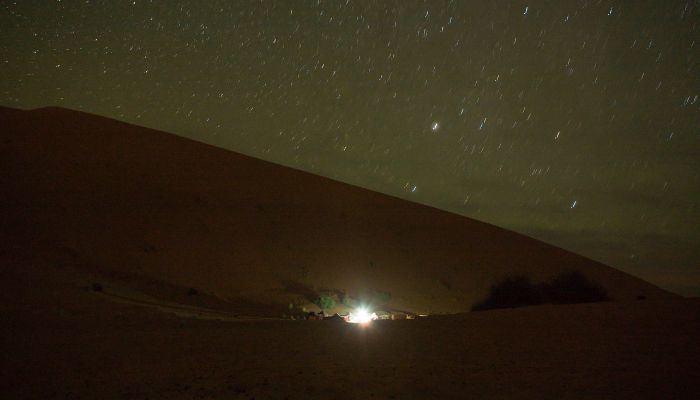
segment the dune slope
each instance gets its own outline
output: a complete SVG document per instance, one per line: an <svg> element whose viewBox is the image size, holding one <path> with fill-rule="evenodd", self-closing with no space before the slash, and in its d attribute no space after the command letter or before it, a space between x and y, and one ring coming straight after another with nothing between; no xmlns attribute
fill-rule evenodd
<svg viewBox="0 0 700 400"><path fill-rule="evenodd" d="M280 311L290 303L301 304L317 293L329 290L374 302L376 307L406 310L418 313L463 312L485 295L490 285L507 275L524 274L538 282L566 270L578 270L607 289L613 300L624 301L644 296L648 299L674 297L653 285L609 267L561 249L485 223L246 156L162 132L80 112L56 108L25 111L3 109L0 113L0 180L3 256L15 275L32 269L57 268L76 274L76 287L96 281L184 301L206 297L205 306L220 300L232 304L278 304ZM199 297L182 295L186 288L195 288Z"/></svg>

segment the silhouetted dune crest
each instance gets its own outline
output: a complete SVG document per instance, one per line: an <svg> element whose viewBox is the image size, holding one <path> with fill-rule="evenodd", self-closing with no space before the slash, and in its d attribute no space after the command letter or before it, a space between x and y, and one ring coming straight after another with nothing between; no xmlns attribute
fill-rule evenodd
<svg viewBox="0 0 700 400"><path fill-rule="evenodd" d="M647 282L583 257L493 225L187 139L175 135L77 111L51 107L25 112L3 112L0 160L5 199L2 216L27 235L12 239L16 247L49 252L49 246L72 248L87 260L96 274L121 271L230 298L285 305L294 303L304 295L287 290L289 281L317 290L342 291L350 296L369 291L392 293L387 306L419 313L460 312L486 296L490 286L508 276L525 275L537 281L545 281L568 269L579 270L606 289L612 298L619 301L673 296ZM153 250L144 252L144 242Z"/></svg>

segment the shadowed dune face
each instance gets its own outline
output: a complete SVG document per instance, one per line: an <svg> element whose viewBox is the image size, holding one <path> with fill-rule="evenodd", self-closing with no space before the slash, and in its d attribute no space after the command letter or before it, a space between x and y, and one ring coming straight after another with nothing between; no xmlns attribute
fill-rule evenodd
<svg viewBox="0 0 700 400"><path fill-rule="evenodd" d="M164 133L74 111L50 108L31 111L1 111L2 137L0 141L0 183L2 198L2 240L17 254L31 252L48 265L63 264L95 274L120 274L189 287L224 298L243 298L263 302L284 304L309 295L299 288L335 290L359 297L364 293L385 292L382 307L425 313L466 311L487 293L490 285L508 275L526 275L539 282L563 271L578 270L605 288L614 301L672 296L652 285L611 268L538 241L484 223Z"/></svg>

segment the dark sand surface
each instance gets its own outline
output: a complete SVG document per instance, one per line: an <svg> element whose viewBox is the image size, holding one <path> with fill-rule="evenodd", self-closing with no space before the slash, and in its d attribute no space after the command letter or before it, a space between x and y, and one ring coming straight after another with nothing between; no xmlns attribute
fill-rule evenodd
<svg viewBox="0 0 700 400"><path fill-rule="evenodd" d="M339 322L274 320L256 321L217 321L178 317L148 308L116 303L98 293L83 291L76 297L77 307L57 305L44 309L3 306L1 391L3 398L234 399L347 399L504 398L543 399L696 399L700 394L700 301L676 300L663 302L613 303L561 306L545 306L399 321L376 321L367 327Z"/></svg>

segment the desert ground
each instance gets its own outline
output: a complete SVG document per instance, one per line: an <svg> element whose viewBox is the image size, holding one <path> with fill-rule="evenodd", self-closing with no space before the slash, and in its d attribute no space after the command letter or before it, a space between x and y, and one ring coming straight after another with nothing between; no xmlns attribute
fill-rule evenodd
<svg viewBox="0 0 700 400"><path fill-rule="evenodd" d="M257 399L478 398L695 399L700 397L700 300L683 298L603 264L495 226L171 135L76 111L52 108L29 111L0 109L0 351L0 399ZM468 311L499 279L521 273L538 283L564 271L579 271L606 290L611 301L576 305L548 305L475 312ZM366 325L292 319L304 312L319 310L313 299L322 294L335 296L339 303L365 302L372 308L428 315L414 320L376 321Z"/></svg>
<svg viewBox="0 0 700 400"><path fill-rule="evenodd" d="M57 291L56 281L49 286L28 284L24 300L18 292L4 293L1 334L3 358L0 378L2 397L10 399L357 399L423 399L427 398L532 399L696 399L700 394L700 301L693 299L545 306L466 313L397 321L375 321L366 326L341 322L238 318L222 315L220 321L205 312L185 314L157 306L116 301L108 295L64 282Z"/></svg>

